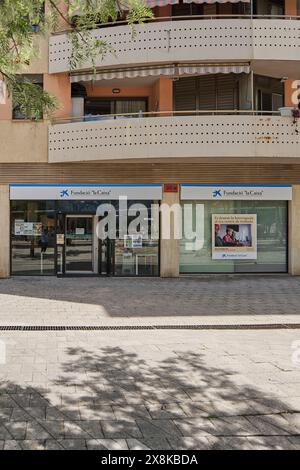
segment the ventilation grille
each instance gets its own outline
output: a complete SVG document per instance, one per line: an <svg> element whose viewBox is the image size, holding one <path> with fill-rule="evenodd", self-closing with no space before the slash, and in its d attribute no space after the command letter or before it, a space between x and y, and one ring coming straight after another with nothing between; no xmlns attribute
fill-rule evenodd
<svg viewBox="0 0 300 470"><path fill-rule="evenodd" d="M107 326L61 326L63 325L55 326L36 326L28 325L24 326L20 325L12 325L0 326L0 331L76 331L95 331L118 330L194 330L263 330L286 329L300 329L300 324L296 323L292 323L288 324L238 324L230 325L232 324L222 325L211 324L195 325L127 325L121 326L117 325Z"/></svg>

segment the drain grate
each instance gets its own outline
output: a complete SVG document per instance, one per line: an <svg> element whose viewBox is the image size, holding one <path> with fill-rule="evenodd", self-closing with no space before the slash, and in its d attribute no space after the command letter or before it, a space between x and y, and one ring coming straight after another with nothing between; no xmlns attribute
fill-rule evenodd
<svg viewBox="0 0 300 470"><path fill-rule="evenodd" d="M219 325L215 324L189 325L125 325L81 326L66 325L48 326L44 325L40 326L30 325L8 325L0 326L0 331L95 331L118 330L264 330L287 329L300 329L300 324L296 323L290 323L286 324L227 324Z"/></svg>

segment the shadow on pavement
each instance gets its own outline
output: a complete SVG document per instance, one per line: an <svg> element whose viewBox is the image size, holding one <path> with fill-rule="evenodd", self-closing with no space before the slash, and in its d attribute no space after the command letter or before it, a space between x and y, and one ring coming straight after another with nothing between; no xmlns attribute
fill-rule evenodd
<svg viewBox="0 0 300 470"><path fill-rule="evenodd" d="M142 278L69 278L60 279L55 277L16 277L0 281L1 312L5 318L6 312L11 317L10 310L16 316L19 308L19 318L25 322L29 314L36 315L45 320L55 318L52 312L69 312L73 314L84 315L88 324L89 312L97 318L105 317L131 317L200 316L271 315L299 315L300 291L300 279L284 275L272 276L205 276L196 278L188 277L176 279ZM46 305L40 302L43 298L52 302Z"/></svg>
<svg viewBox="0 0 300 470"><path fill-rule="evenodd" d="M258 387L240 383L237 376L227 367L207 367L201 355L186 351L171 355L162 360L150 357L142 358L119 347L104 347L95 352L79 347L68 349L68 360L62 364L58 378L51 379L46 387L22 387L10 382L2 381L0 394L0 440L5 441L4 448L69 449L133 449L266 449L294 449L299 442L300 427L298 414L293 414L290 406L279 400L263 396L263 392Z"/></svg>

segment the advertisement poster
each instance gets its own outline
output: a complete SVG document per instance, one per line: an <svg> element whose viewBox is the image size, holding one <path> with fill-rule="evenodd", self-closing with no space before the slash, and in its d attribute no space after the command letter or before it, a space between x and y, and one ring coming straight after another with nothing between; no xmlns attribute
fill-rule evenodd
<svg viewBox="0 0 300 470"><path fill-rule="evenodd" d="M15 221L15 225L14 232L15 236L19 236L23 235L24 231L24 220L20 219L16 219Z"/></svg>
<svg viewBox="0 0 300 470"><path fill-rule="evenodd" d="M212 259L215 260L257 260L257 218L256 214L217 214L212 216Z"/></svg>
<svg viewBox="0 0 300 470"><path fill-rule="evenodd" d="M133 249L134 248L142 248L143 246L143 239L142 235L138 235L126 235L124 238L124 247L127 248Z"/></svg>
<svg viewBox="0 0 300 470"><path fill-rule="evenodd" d="M24 222L24 220L19 219L15 219L15 235L18 236L40 236L42 232L42 223Z"/></svg>
<svg viewBox="0 0 300 470"><path fill-rule="evenodd" d="M33 235L36 236L41 236L42 232L42 223L33 223Z"/></svg>

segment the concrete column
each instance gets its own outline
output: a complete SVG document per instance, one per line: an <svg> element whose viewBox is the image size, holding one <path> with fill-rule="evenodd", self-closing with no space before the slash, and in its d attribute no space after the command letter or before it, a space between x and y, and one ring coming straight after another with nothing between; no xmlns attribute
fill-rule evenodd
<svg viewBox="0 0 300 470"><path fill-rule="evenodd" d="M168 232L168 225L170 228L170 239L165 239L161 238L160 249L160 273L161 277L179 277L179 240L174 239L174 213L170 212L171 217L164 216L162 212L161 219L161 234ZM162 205L165 205L170 207L176 204L180 203L179 191L178 193L163 193Z"/></svg>
<svg viewBox="0 0 300 470"><path fill-rule="evenodd" d="M0 185L0 215L1 219L0 228L0 241L1 239L0 248L0 278L4 278L9 277L10 273L10 215L9 192L9 185Z"/></svg>
<svg viewBox="0 0 300 470"><path fill-rule="evenodd" d="M293 185L293 196L292 201L289 201L289 273L292 275L300 275L300 185Z"/></svg>

